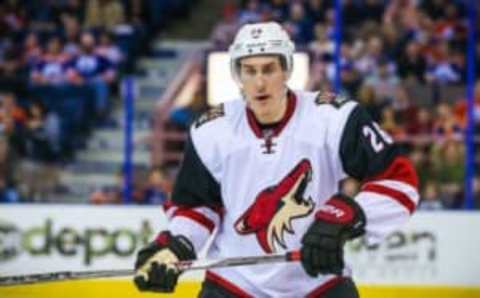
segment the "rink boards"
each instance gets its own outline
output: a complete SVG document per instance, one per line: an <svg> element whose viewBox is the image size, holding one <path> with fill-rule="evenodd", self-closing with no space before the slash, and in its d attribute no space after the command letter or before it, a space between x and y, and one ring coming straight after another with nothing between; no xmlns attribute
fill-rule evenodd
<svg viewBox="0 0 480 298"><path fill-rule="evenodd" d="M2 205L0 209L0 276L63 271L107 270L131 268L134 262L136 251L153 237L166 223L163 212L157 207L114 206L110 207L91 206L33 205ZM402 230L392 233L380 246L373 248L360 241L350 243L346 248L346 258L352 266L354 279L360 286L362 297L374 298L415 297L480 298L480 212L446 212L424 213L418 212ZM0 298L26 298L129 297L155 297L137 292L130 280L105 279L101 280L62 282L0 288ZM194 273L183 277L177 293L169 297L195 297L198 291L202 273Z"/></svg>

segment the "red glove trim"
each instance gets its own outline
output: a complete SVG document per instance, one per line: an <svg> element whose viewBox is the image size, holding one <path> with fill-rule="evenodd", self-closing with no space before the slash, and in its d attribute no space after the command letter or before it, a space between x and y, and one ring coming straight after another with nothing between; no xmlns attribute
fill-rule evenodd
<svg viewBox="0 0 480 298"><path fill-rule="evenodd" d="M170 241L171 237L171 236L170 232L166 231L164 231L157 235L157 236L155 240L156 243L161 246L167 246Z"/></svg>
<svg viewBox="0 0 480 298"><path fill-rule="evenodd" d="M335 197L330 198L325 204L320 207L318 212L315 214L315 218L318 219L323 220L330 223L346 224L352 221L354 217L354 210L351 206L346 203Z"/></svg>

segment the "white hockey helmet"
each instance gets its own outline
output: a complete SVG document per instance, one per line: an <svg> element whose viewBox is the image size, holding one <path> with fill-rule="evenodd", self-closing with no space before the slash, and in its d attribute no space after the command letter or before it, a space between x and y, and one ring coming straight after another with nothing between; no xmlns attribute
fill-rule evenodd
<svg viewBox="0 0 480 298"><path fill-rule="evenodd" d="M230 61L230 65L232 76L237 83L240 83L237 66L239 59L246 57L258 55L270 55L268 54L280 55L284 60L286 64L286 69L288 77L291 75L293 63L293 55L295 47L288 34L277 22L265 22L263 23L247 24L240 28L233 42L229 48Z"/></svg>

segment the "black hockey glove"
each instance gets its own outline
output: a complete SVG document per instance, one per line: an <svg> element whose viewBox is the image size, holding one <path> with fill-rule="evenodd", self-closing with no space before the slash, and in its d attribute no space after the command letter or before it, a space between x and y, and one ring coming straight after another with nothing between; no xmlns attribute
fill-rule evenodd
<svg viewBox="0 0 480 298"><path fill-rule="evenodd" d="M305 270L310 276L314 277L319 274L342 274L344 266L343 248L346 241L354 238L363 235L365 231L366 219L363 211L359 205L353 199L341 194L337 194L328 200L315 215L315 220L302 238L301 262Z"/></svg>
<svg viewBox="0 0 480 298"><path fill-rule="evenodd" d="M152 242L138 252L135 267L135 271L134 282L140 291L173 292L177 283L178 278L181 273L172 263L185 260L191 260L196 258L193 246L189 240L183 236L172 236L168 230L159 234L156 240Z"/></svg>

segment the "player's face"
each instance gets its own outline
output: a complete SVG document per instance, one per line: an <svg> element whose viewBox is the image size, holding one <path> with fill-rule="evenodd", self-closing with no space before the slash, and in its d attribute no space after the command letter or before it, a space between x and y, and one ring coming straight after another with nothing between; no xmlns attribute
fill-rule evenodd
<svg viewBox="0 0 480 298"><path fill-rule="evenodd" d="M270 123L280 121L286 110L286 88L287 72L283 70L278 56L254 56L241 59L240 64L240 80L242 84L244 94L248 105L255 115L258 121L262 123Z"/></svg>

